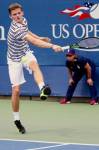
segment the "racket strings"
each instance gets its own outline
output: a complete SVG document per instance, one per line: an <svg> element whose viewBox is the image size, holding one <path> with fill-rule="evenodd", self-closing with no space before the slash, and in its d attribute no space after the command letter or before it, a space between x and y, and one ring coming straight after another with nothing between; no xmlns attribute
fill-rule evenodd
<svg viewBox="0 0 99 150"><path fill-rule="evenodd" d="M99 39L97 38L90 38L86 39L83 39L83 40L79 42L79 47L84 48L95 48L99 47Z"/></svg>
<svg viewBox="0 0 99 150"><path fill-rule="evenodd" d="M62 47L63 52L65 50L69 50L67 49L72 48L82 51L99 51L99 38L97 37L88 37L90 38L85 38L80 41L80 42L72 44L73 45L69 45Z"/></svg>

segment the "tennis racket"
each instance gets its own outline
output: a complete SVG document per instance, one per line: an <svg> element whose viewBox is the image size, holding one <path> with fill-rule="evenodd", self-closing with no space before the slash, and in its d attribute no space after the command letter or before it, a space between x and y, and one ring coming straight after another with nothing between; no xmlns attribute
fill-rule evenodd
<svg viewBox="0 0 99 150"><path fill-rule="evenodd" d="M73 48L78 50L87 51L99 51L99 38L95 37L88 37L90 38L85 38L80 41L79 42L72 45L69 45L62 47L63 51L66 50L70 49L68 48Z"/></svg>

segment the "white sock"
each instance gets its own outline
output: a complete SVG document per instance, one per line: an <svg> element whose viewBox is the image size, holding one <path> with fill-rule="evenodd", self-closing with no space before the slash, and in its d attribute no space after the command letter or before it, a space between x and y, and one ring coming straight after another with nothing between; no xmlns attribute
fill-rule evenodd
<svg viewBox="0 0 99 150"><path fill-rule="evenodd" d="M13 112L14 122L16 120L20 120L19 112Z"/></svg>
<svg viewBox="0 0 99 150"><path fill-rule="evenodd" d="M38 85L40 90L45 86L45 83L43 82Z"/></svg>

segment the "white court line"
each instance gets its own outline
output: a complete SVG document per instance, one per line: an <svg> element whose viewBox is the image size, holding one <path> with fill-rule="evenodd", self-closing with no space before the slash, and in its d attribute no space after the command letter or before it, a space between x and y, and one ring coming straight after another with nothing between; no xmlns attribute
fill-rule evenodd
<svg viewBox="0 0 99 150"><path fill-rule="evenodd" d="M92 146L99 146L99 144L94 144L80 143L72 143L58 142L52 142L46 141L32 140L23 140L19 139L21 140L14 139L10 139L2 138L1 140L0 138L1 141L5 140L8 141L12 141L25 142L32 142L41 143L45 143L46 144L47 143L52 144L65 145L79 145Z"/></svg>
<svg viewBox="0 0 99 150"><path fill-rule="evenodd" d="M47 144L45 143L54 144L67 144L63 142L53 142L45 141L33 140L24 140L18 139L20 140L16 139L7 139L5 138L3 139L4 138L0 139L2 142L3 140L10 141L14 141L18 142L16 141L21 142L31 142L40 143L44 143Z"/></svg>
<svg viewBox="0 0 99 150"><path fill-rule="evenodd" d="M75 145L79 145L92 146L99 146L99 144L91 144L79 143L69 143L67 144Z"/></svg>
<svg viewBox="0 0 99 150"><path fill-rule="evenodd" d="M60 147L65 145L69 145L67 144L60 144L62 145L57 145L44 147L37 148L29 149L24 149L27 150L39 150L51 148Z"/></svg>

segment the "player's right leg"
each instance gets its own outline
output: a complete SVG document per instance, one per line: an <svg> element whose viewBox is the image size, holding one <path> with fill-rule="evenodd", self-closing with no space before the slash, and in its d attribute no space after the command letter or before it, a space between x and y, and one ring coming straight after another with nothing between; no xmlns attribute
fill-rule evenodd
<svg viewBox="0 0 99 150"><path fill-rule="evenodd" d="M12 106L14 121L14 123L18 129L20 133L24 134L26 131L20 120L19 111L19 100L20 88L20 84L24 83L25 81L24 77L23 72L22 64L21 63L13 62L9 60L8 63L9 75L12 86Z"/></svg>
<svg viewBox="0 0 99 150"><path fill-rule="evenodd" d="M20 90L20 86L13 86L12 89L12 107L14 119L14 123L18 129L20 133L24 134L26 132L24 127L21 123L19 115L19 98Z"/></svg>

